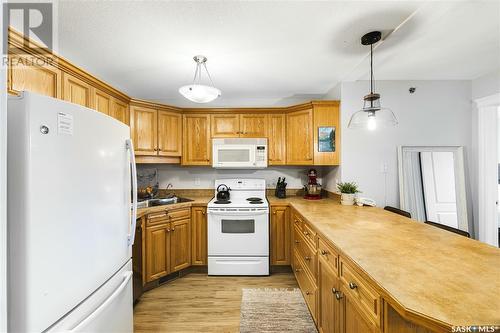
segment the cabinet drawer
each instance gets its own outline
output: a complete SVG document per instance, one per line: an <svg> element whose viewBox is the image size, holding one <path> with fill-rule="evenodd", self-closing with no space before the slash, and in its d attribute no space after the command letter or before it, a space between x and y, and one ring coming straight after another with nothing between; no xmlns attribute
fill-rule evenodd
<svg viewBox="0 0 500 333"><path fill-rule="evenodd" d="M344 289L353 301L367 317L371 320L378 326L380 325L381 316L380 307L380 296L369 283L364 280L356 271L355 269L343 260L343 258L340 258L340 279L342 284L344 285Z"/></svg>
<svg viewBox="0 0 500 333"><path fill-rule="evenodd" d="M296 227L294 230L294 240L295 248L298 254L301 258L306 268L313 279L316 280L317 274L316 270L317 264L317 259L316 250L310 247L309 243L305 239L305 238L299 230Z"/></svg>
<svg viewBox="0 0 500 333"><path fill-rule="evenodd" d="M304 222L302 226L303 232L304 237L305 235L305 240L309 242L310 245L314 248L318 247L317 246L316 241L316 234L308 224Z"/></svg>
<svg viewBox="0 0 500 333"><path fill-rule="evenodd" d="M151 213L147 215L146 220L146 225L149 226L165 223L169 222L168 215L166 211L158 211L160 212Z"/></svg>
<svg viewBox="0 0 500 333"><path fill-rule="evenodd" d="M314 321L316 321L316 315L317 293L317 288L314 282L308 274L305 268L305 264L302 260L298 251L294 251L293 260L294 264L293 264L295 276L302 292L304 298L308 306Z"/></svg>
<svg viewBox="0 0 500 333"><path fill-rule="evenodd" d="M183 219L190 218L190 208L182 208L184 209L179 209L168 211L168 216L170 221L173 221Z"/></svg>
<svg viewBox="0 0 500 333"><path fill-rule="evenodd" d="M301 230L302 230L302 227L303 223L302 219L298 213L294 210L292 210L292 219L293 225Z"/></svg>
<svg viewBox="0 0 500 333"><path fill-rule="evenodd" d="M318 256L322 258L326 264L328 264L330 268L334 271L335 275L338 276L338 263L339 257L337 252L330 246L324 241L320 238L319 237L318 244Z"/></svg>

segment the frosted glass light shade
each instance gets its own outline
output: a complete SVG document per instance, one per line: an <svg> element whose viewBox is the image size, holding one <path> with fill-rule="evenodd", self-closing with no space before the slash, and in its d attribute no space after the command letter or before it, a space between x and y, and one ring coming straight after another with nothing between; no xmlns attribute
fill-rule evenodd
<svg viewBox="0 0 500 333"><path fill-rule="evenodd" d="M189 84L191 85L186 85L179 88L179 93L183 95L186 98L193 102L198 103L207 103L213 101L221 95L221 91L215 87L203 85L195 84Z"/></svg>
<svg viewBox="0 0 500 333"><path fill-rule="evenodd" d="M372 109L364 109L360 110L353 114L348 124L348 128L355 129L365 129L374 130L380 128L396 126L398 122L394 114L390 109L384 108L379 108L375 111Z"/></svg>

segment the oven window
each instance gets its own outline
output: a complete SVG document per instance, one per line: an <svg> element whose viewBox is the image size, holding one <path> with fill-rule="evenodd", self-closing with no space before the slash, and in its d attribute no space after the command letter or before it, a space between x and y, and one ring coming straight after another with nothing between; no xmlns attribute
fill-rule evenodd
<svg viewBox="0 0 500 333"><path fill-rule="evenodd" d="M235 234L244 233L255 233L255 220L253 219L232 219L234 220L228 219L222 219L221 221L222 229L222 233L231 233Z"/></svg>
<svg viewBox="0 0 500 333"><path fill-rule="evenodd" d="M250 151L247 147L247 149L239 148L241 149L222 149L218 150L218 161L221 162L249 162L250 160Z"/></svg>

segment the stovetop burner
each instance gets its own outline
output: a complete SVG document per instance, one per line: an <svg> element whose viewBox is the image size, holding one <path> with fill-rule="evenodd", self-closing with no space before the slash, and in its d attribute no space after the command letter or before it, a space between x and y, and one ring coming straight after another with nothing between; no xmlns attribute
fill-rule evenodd
<svg viewBox="0 0 500 333"><path fill-rule="evenodd" d="M217 200L213 202L216 204L229 204L232 202L228 200Z"/></svg>
<svg viewBox="0 0 500 333"><path fill-rule="evenodd" d="M262 198L256 197L249 197L251 198L247 198L246 200L251 202L255 202L258 201L262 202Z"/></svg>
<svg viewBox="0 0 500 333"><path fill-rule="evenodd" d="M263 201L250 201L250 204L263 204Z"/></svg>

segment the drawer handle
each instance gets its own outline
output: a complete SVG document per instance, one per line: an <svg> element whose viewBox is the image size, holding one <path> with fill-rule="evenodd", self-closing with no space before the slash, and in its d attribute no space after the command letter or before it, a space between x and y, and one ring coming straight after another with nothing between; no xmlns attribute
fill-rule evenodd
<svg viewBox="0 0 500 333"><path fill-rule="evenodd" d="M172 228L171 231L174 232L175 230L175 228Z"/></svg>
<svg viewBox="0 0 500 333"><path fill-rule="evenodd" d="M336 288L332 288L332 293L335 294L339 291L336 290Z"/></svg>
<svg viewBox="0 0 500 333"><path fill-rule="evenodd" d="M307 256L303 258L307 261L310 261L311 259L311 257L309 256Z"/></svg>
<svg viewBox="0 0 500 333"><path fill-rule="evenodd" d="M297 268L296 267L295 272L297 272L297 273L302 271L302 269Z"/></svg>
<svg viewBox="0 0 500 333"><path fill-rule="evenodd" d="M311 234L308 232L304 232L304 235L309 236Z"/></svg>
<svg viewBox="0 0 500 333"><path fill-rule="evenodd" d="M349 283L349 288L352 289L356 289L358 287L356 283L352 282Z"/></svg>
<svg viewBox="0 0 500 333"><path fill-rule="evenodd" d="M306 295L311 295L311 292L307 291L306 290Z"/></svg>
<svg viewBox="0 0 500 333"><path fill-rule="evenodd" d="M294 221L297 225L299 221L296 219Z"/></svg>
<svg viewBox="0 0 500 333"><path fill-rule="evenodd" d="M327 251L323 250L321 250L321 255L328 255L329 253Z"/></svg>
<svg viewBox="0 0 500 333"><path fill-rule="evenodd" d="M202 214L203 215L207 214L203 211Z"/></svg>
<svg viewBox="0 0 500 333"><path fill-rule="evenodd" d="M337 300L339 300L343 298L343 296L340 291L337 291L335 294L336 301Z"/></svg>
<svg viewBox="0 0 500 333"><path fill-rule="evenodd" d="M172 230L168 229L165 231L169 232Z"/></svg>
<svg viewBox="0 0 500 333"><path fill-rule="evenodd" d="M301 242L299 240L295 240L295 243L298 244Z"/></svg>

